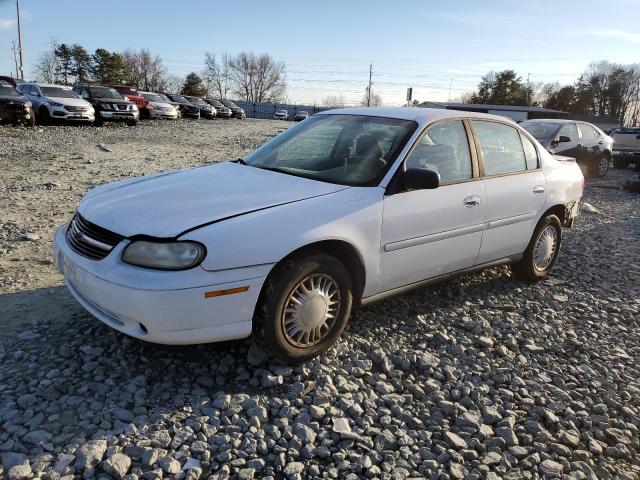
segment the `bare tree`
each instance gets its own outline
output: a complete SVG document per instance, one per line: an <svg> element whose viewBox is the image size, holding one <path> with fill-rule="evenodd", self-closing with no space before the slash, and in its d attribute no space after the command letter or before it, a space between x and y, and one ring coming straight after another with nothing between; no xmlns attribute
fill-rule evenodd
<svg viewBox="0 0 640 480"><path fill-rule="evenodd" d="M58 58L55 53L56 49L59 44L57 40L52 38L50 44L51 45L50 50L43 52L35 65L36 77L37 80L48 83L57 83L58 79L57 71L59 70Z"/></svg>
<svg viewBox="0 0 640 480"><path fill-rule="evenodd" d="M228 53L223 53L218 63L215 53L205 52L205 67L203 74L208 94L209 94L221 99L226 99L231 86L231 67L230 65L231 59Z"/></svg>
<svg viewBox="0 0 640 480"><path fill-rule="evenodd" d="M368 87L367 87L364 95L361 101L361 105L365 107L367 106L374 107L378 107L382 105L383 101L380 95L375 93L372 88L370 98L368 92Z"/></svg>
<svg viewBox="0 0 640 480"><path fill-rule="evenodd" d="M180 91L184 83L184 78L174 74L169 74L164 80L163 85L162 83L161 87L157 90L169 93L176 93Z"/></svg>
<svg viewBox="0 0 640 480"><path fill-rule="evenodd" d="M264 53L259 55L252 52L242 52L230 59L229 65L235 93L245 100L253 102L279 102L284 96L286 88L286 70L284 62L275 60L268 54Z"/></svg>
<svg viewBox="0 0 640 480"><path fill-rule="evenodd" d="M134 51L127 49L121 54L126 80L142 89L153 91L160 90L166 80L167 71L158 55L152 56L149 50L143 49L139 51Z"/></svg>
<svg viewBox="0 0 640 480"><path fill-rule="evenodd" d="M323 106L329 108L344 108L346 103L345 99L343 94L336 95L330 95L323 98L322 103Z"/></svg>

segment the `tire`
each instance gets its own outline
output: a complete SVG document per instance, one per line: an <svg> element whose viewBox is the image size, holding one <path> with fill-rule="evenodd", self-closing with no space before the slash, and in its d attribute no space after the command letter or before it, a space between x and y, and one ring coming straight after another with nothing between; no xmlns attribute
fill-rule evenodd
<svg viewBox="0 0 640 480"><path fill-rule="evenodd" d="M43 125L51 125L52 121L51 116L47 108L45 107L44 107L39 109L40 123Z"/></svg>
<svg viewBox="0 0 640 480"><path fill-rule="evenodd" d="M538 223L522 259L518 262L511 265L512 272L519 278L531 282L538 281L548 276L556 261L560 250L562 239L562 229L560 219L555 215L551 214L546 216ZM536 261L536 248L540 241L549 242L548 238L543 240L543 236L552 235L551 231L555 231L555 243L553 248L553 252L549 252L551 256L545 256L545 262ZM544 252L544 243L541 247L543 249L540 253Z"/></svg>
<svg viewBox="0 0 640 480"><path fill-rule="evenodd" d="M345 327L349 317L353 301L352 284L348 271L341 262L329 255L321 253L315 253L305 256L288 260L277 266L267 280L261 294L254 319L254 338L263 348L277 358L291 364L296 364L310 359L324 352L337 341ZM297 326L309 327L309 331L295 330ZM304 301L304 309L295 308L296 304L301 305L300 300ZM324 317L327 312L333 313L333 318ZM311 295L303 294L306 289L311 291ZM333 305L326 303L333 300ZM305 319L303 312L308 315Z"/></svg>
<svg viewBox="0 0 640 480"><path fill-rule="evenodd" d="M613 157L613 168L616 169L627 169L629 165L629 163L626 159L617 157Z"/></svg>
<svg viewBox="0 0 640 480"><path fill-rule="evenodd" d="M132 120L127 122L127 125L132 126L136 126L138 124L138 120Z"/></svg>
<svg viewBox="0 0 640 480"><path fill-rule="evenodd" d="M610 160L610 156L607 154L602 154L596 158L591 166L590 171L591 175L596 178L600 178L604 177L607 173L609 168Z"/></svg>
<svg viewBox="0 0 640 480"><path fill-rule="evenodd" d="M26 123L27 126L33 128L35 128L36 122L35 115L33 114L31 114L29 119Z"/></svg>

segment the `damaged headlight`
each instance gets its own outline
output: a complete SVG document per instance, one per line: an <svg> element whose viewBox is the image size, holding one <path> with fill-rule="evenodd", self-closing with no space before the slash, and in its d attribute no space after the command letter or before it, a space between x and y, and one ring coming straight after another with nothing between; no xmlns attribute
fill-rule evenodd
<svg viewBox="0 0 640 480"><path fill-rule="evenodd" d="M127 263L134 265L150 268L168 270L180 270L192 268L200 264L206 255L206 249L202 244L190 241L158 242L141 240L133 242L126 247L122 254L122 260Z"/></svg>

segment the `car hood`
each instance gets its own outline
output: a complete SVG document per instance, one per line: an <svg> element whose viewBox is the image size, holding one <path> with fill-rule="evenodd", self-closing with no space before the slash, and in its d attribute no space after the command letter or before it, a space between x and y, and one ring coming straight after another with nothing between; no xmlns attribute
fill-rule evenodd
<svg viewBox="0 0 640 480"><path fill-rule="evenodd" d="M61 103L68 106L89 107L90 103L83 99L77 98L62 97L58 97L48 96L46 98L52 101Z"/></svg>
<svg viewBox="0 0 640 480"><path fill-rule="evenodd" d="M88 221L126 237L145 235L160 238L174 238L188 230L225 219L251 212L333 193L349 187L316 181L229 162L135 178L93 188L84 198L78 208L79 213Z"/></svg>
<svg viewBox="0 0 640 480"><path fill-rule="evenodd" d="M132 104L132 102L128 100L124 99L110 98L96 97L95 100L101 103L123 104Z"/></svg>
<svg viewBox="0 0 640 480"><path fill-rule="evenodd" d="M27 103L29 100L24 97L20 96L16 97L17 96L0 96L0 101L4 103L12 102L19 103Z"/></svg>
<svg viewBox="0 0 640 480"><path fill-rule="evenodd" d="M169 108L174 106L173 104L164 102L149 102L154 106L152 107L163 108Z"/></svg>

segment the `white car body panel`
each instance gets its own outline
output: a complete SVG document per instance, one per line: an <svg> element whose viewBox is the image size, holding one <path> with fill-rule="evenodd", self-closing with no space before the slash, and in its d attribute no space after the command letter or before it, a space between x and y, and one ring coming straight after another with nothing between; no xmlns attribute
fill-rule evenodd
<svg viewBox="0 0 640 480"><path fill-rule="evenodd" d="M565 206L575 216L584 181L576 162L556 160L536 142L541 165L538 170L443 185L433 190L421 190L385 195L386 188L414 141L431 122L444 118L494 118L488 115L414 108L384 109L342 109L317 115L350 114L402 118L417 121L417 129L377 187L352 187L317 181L229 162L215 165L130 179L95 188L83 198L77 211L90 222L125 237L102 261L90 260L75 252L65 240L66 225L60 228L54 239L55 259L73 295L92 314L110 326L135 337L158 343L200 343L245 337L251 334L252 318L263 283L276 264L296 250L320 242L339 241L352 247L364 269L362 304L436 277L522 254L540 218L551 207ZM185 271L161 271L129 265L121 260L122 250L138 235L200 242L207 247L207 255L199 266ZM245 292L216 298L204 298L207 291L247 286ZM478 203L470 207L466 202L471 198Z"/></svg>
<svg viewBox="0 0 640 480"><path fill-rule="evenodd" d="M24 96L28 98L32 103L34 112L38 112L42 106L47 109L52 119L56 119L68 121L78 121L93 122L95 119L95 112L93 106L87 101L81 98L75 98L39 95L33 95L25 92ZM71 87L64 85L33 83L27 83L19 85L23 90L35 85L40 93L41 91L40 87L51 87L60 88L72 92ZM84 110L80 112L71 112L65 109L64 106L78 107ZM62 104L62 106L52 106L51 102Z"/></svg>

